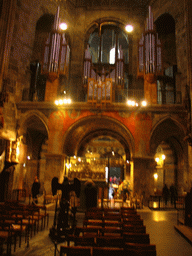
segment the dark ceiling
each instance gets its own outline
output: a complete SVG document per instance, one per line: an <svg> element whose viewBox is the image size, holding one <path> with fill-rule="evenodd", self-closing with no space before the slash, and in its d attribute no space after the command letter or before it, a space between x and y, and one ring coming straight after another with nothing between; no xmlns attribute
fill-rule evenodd
<svg viewBox="0 0 192 256"><path fill-rule="evenodd" d="M150 0L81 0L79 1L80 0L76 1L78 7L79 6L96 7L102 6L127 7L144 8L149 4Z"/></svg>

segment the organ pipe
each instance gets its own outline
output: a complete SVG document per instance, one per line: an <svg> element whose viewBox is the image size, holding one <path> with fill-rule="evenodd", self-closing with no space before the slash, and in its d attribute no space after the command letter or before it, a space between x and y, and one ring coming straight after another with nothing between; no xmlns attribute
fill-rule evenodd
<svg viewBox="0 0 192 256"><path fill-rule="evenodd" d="M59 15L59 8L58 6L57 11L55 17L52 31L50 32L48 37L45 43L44 54L43 62L42 67L42 73L48 74L53 73L57 74L57 75L61 74L68 75L68 69L70 52L70 48L66 40L65 33L60 32L59 27L60 20Z"/></svg>
<svg viewBox="0 0 192 256"><path fill-rule="evenodd" d="M146 24L145 31L142 35L142 36L139 42L138 57L139 55L138 64L138 76L144 76L144 74L151 74L158 75L162 74L162 64L161 47L161 43L156 32L154 28L153 14L151 10L151 6L149 6L149 11L148 16L146 20Z"/></svg>

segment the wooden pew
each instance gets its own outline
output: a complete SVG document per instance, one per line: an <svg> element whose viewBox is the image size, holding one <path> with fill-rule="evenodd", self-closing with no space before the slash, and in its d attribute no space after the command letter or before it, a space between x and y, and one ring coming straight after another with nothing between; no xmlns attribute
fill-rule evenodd
<svg viewBox="0 0 192 256"><path fill-rule="evenodd" d="M74 247L70 246L60 246L60 256L91 256L91 247L75 246Z"/></svg>
<svg viewBox="0 0 192 256"><path fill-rule="evenodd" d="M125 233L124 231L123 235L124 241L130 243L135 243L146 244L150 244L150 241L149 234L143 233Z"/></svg>
<svg viewBox="0 0 192 256"><path fill-rule="evenodd" d="M129 218L131 219L123 219L123 226L126 225L134 225L137 226L135 225L139 226L143 225L143 220L141 219L133 219Z"/></svg>
<svg viewBox="0 0 192 256"><path fill-rule="evenodd" d="M93 247L92 256L122 256L124 255L124 251L123 248L111 248L107 247L109 248L105 247Z"/></svg>
<svg viewBox="0 0 192 256"><path fill-rule="evenodd" d="M107 226L109 227L105 227L99 230L99 235L104 236L115 236L113 235L118 236L122 236L123 232L122 228L120 227L111 227Z"/></svg>
<svg viewBox="0 0 192 256"><path fill-rule="evenodd" d="M137 250L152 251L156 251L156 245L152 244L147 244L131 243L125 243L125 248L130 249Z"/></svg>
<svg viewBox="0 0 192 256"><path fill-rule="evenodd" d="M124 238L119 236L100 236L96 238L96 245L99 247L111 247L124 248Z"/></svg>
<svg viewBox="0 0 192 256"><path fill-rule="evenodd" d="M138 226L140 225L123 225L122 232L123 233L146 233L146 226L142 225Z"/></svg>
<svg viewBox="0 0 192 256"><path fill-rule="evenodd" d="M81 236L79 235L87 236L91 236L91 235L95 237L95 236L99 235L100 231L101 228L99 227L76 227L74 233L76 236Z"/></svg>

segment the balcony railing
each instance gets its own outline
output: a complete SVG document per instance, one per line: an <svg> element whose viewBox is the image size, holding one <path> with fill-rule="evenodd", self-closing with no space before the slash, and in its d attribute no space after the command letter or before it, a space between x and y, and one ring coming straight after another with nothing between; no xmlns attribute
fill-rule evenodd
<svg viewBox="0 0 192 256"><path fill-rule="evenodd" d="M126 103L128 99L134 100L136 101L140 101L144 99L144 92L143 90L129 89L123 89L119 90L115 90L114 93L115 94L114 99L115 102L119 102Z"/></svg>
<svg viewBox="0 0 192 256"><path fill-rule="evenodd" d="M182 95L180 91L170 90L170 89L168 90L158 90L157 95L157 103L160 104L182 104Z"/></svg>
<svg viewBox="0 0 192 256"><path fill-rule="evenodd" d="M145 99L144 98L144 90L130 89L118 89L113 91L113 98L112 102L115 103L127 103L127 100L134 100L139 103L140 102ZM176 91L172 90L168 89L170 90L163 90L165 91L159 90L157 92L157 104L161 104L165 105L170 104L182 104L182 95L180 91ZM86 96L83 98L81 93L77 93L76 98L74 94L73 96L75 97L71 97L73 102L87 102L87 98ZM40 102L44 102L44 91L42 92L37 93L37 97L32 101ZM22 101L30 101L29 98L29 91L24 89L23 93L23 97Z"/></svg>

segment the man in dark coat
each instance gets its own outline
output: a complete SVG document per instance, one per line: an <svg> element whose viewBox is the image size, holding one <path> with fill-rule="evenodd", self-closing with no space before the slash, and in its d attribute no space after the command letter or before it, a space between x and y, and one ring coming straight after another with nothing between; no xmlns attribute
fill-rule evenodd
<svg viewBox="0 0 192 256"><path fill-rule="evenodd" d="M163 192L162 193L165 204L166 206L167 204L167 203L169 196L169 190L166 184L165 184L163 188Z"/></svg>
<svg viewBox="0 0 192 256"><path fill-rule="evenodd" d="M177 194L177 190L175 186L174 185L173 183L170 187L170 192L171 200L171 204L175 204L174 205L176 209Z"/></svg>
<svg viewBox="0 0 192 256"><path fill-rule="evenodd" d="M32 186L32 193L33 203L34 201L37 205L38 201L37 196L39 194L40 184L38 179L37 176L36 176Z"/></svg>

